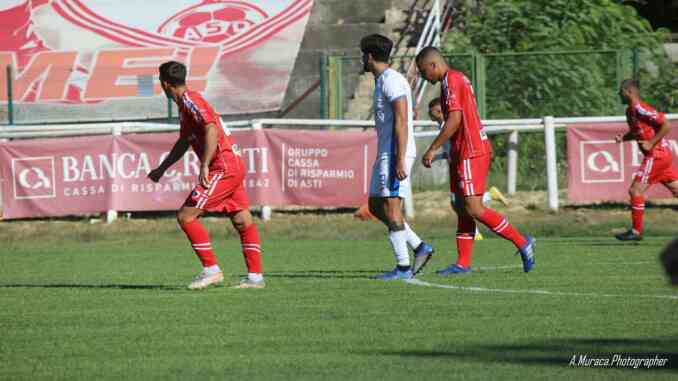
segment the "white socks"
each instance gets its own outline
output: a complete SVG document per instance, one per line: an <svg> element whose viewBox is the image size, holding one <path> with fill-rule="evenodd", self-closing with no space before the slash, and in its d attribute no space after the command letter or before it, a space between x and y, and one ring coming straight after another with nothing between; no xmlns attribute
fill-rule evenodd
<svg viewBox="0 0 678 381"><path fill-rule="evenodd" d="M210 274L215 274L221 272L221 270L219 266L218 265L214 265L212 266L204 267L204 269L205 273Z"/></svg>
<svg viewBox="0 0 678 381"><path fill-rule="evenodd" d="M410 266L410 261L409 254L407 246L407 237L406 230L401 230L399 231L389 231L389 239L393 248L395 255L396 261L398 266Z"/></svg>
<svg viewBox="0 0 678 381"><path fill-rule="evenodd" d="M417 248L421 245L422 241L419 237L410 227L407 223L408 222L404 222L405 231L407 244L413 249Z"/></svg>

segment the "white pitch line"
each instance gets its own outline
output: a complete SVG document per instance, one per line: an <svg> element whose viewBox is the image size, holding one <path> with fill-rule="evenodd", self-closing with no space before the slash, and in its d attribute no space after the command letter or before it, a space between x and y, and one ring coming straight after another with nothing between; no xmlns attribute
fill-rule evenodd
<svg viewBox="0 0 678 381"><path fill-rule="evenodd" d="M590 265L612 265L617 266L636 265L659 264L655 261L638 261L636 262L599 262L587 263ZM501 265L499 266L486 266L475 268L474 267L474 271L488 271L519 268L522 268L522 265Z"/></svg>
<svg viewBox="0 0 678 381"><path fill-rule="evenodd" d="M535 289L503 289L487 288L471 286L470 287L464 286L446 285L427 282L414 278L416 279L411 279L405 280L406 283L420 286L440 288L476 292L497 293L520 294L548 295L555 296L602 297L610 297L614 298L618 297L623 298L630 298L628 297L663 299L678 300L678 295L635 295L631 294L627 295L617 294L609 294L587 293L552 291Z"/></svg>
<svg viewBox="0 0 678 381"><path fill-rule="evenodd" d="M480 271L494 270L509 269L518 268L522 268L522 265L505 265L501 266L485 266L476 268L475 270Z"/></svg>

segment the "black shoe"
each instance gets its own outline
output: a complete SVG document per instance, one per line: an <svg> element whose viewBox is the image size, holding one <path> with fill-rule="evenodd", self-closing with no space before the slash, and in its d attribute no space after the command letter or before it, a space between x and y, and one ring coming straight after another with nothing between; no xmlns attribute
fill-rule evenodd
<svg viewBox="0 0 678 381"><path fill-rule="evenodd" d="M637 234L633 229L631 229L627 231L627 232L615 235L616 239L620 240L621 241L641 241L642 239L642 235Z"/></svg>

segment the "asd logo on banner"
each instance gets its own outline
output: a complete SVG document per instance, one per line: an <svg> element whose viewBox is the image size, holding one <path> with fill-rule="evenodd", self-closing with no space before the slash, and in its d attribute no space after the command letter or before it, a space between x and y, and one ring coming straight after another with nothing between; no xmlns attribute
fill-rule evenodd
<svg viewBox="0 0 678 381"><path fill-rule="evenodd" d="M595 140L593 141L580 141L580 147L581 183L605 183L624 182L624 146L612 140Z"/></svg>
<svg viewBox="0 0 678 381"><path fill-rule="evenodd" d="M26 157L28 158L12 159L12 172L14 195L14 199L23 199L52 198L56 197L55 174L55 166L54 157Z"/></svg>

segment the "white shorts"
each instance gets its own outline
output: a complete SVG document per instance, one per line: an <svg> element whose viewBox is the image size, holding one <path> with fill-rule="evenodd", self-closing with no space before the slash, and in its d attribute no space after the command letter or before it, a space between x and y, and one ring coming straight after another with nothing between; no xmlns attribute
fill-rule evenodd
<svg viewBox="0 0 678 381"><path fill-rule="evenodd" d="M373 165L370 189L370 197L378 197L382 198L391 197L397 197L402 198L411 197L412 193L411 188L411 170L416 157L406 157L406 164L407 178L401 181L398 180L395 174L395 161L393 156L388 153L381 153Z"/></svg>

